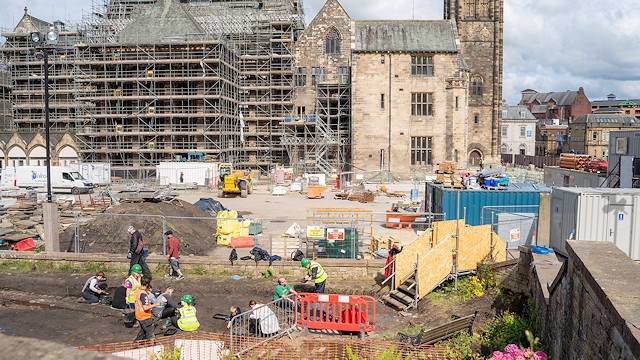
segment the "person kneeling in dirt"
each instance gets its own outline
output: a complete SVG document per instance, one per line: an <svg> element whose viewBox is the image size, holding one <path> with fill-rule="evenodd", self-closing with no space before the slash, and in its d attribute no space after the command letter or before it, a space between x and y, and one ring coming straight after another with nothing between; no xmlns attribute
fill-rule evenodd
<svg viewBox="0 0 640 360"><path fill-rule="evenodd" d="M140 281L140 285L135 292L135 317L138 321L140 325L140 329L135 339L136 341L139 340L150 339L154 337L154 333L155 321L152 316L152 308L160 305L158 303L152 304L147 290L151 287L151 277L148 275L143 275Z"/></svg>
<svg viewBox="0 0 640 360"><path fill-rule="evenodd" d="M173 326L183 331L194 331L198 329L200 325L196 315L196 309L193 305L193 296L186 294L181 299L181 303L182 307L178 310L178 316L171 317L171 322Z"/></svg>
<svg viewBox="0 0 640 360"><path fill-rule="evenodd" d="M242 313L242 311L239 307L233 306L231 307L230 308L230 315L229 313L227 328L231 328L232 324L232 321L235 316Z"/></svg>
<svg viewBox="0 0 640 360"><path fill-rule="evenodd" d="M275 305L284 309L293 309L296 304L294 299L287 295L292 294L297 295L297 292L287 283L285 278L278 278L278 284L274 290L274 294L273 298L275 302Z"/></svg>
<svg viewBox="0 0 640 360"><path fill-rule="evenodd" d="M127 290L125 286L124 281L123 284L115 289L113 296L113 299L111 305L111 309L117 310L121 311L125 309L129 309L129 306L126 301L126 294Z"/></svg>
<svg viewBox="0 0 640 360"><path fill-rule="evenodd" d="M154 316L160 319L168 319L163 326L163 329L169 327L171 324L170 318L176 314L177 307L172 297L174 289L170 287L165 290L165 292L156 297L155 302L161 304L153 308L152 312Z"/></svg>
<svg viewBox="0 0 640 360"><path fill-rule="evenodd" d="M103 283L107 280L103 271L98 271L95 275L89 278L85 283L82 290L82 295L85 300L85 303L90 304L98 303L100 300L100 295L106 294L107 284ZM102 284L98 283L102 282Z"/></svg>
<svg viewBox="0 0 640 360"><path fill-rule="evenodd" d="M255 334L256 336L269 337L280 330L278 319L272 310L266 305L257 303L255 300L250 300L249 305L253 311L250 315L249 322L250 334Z"/></svg>

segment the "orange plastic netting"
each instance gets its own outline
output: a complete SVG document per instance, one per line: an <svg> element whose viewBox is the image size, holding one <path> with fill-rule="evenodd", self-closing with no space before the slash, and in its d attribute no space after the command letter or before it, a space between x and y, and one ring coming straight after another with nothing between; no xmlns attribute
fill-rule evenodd
<svg viewBox="0 0 640 360"><path fill-rule="evenodd" d="M140 358L154 358L148 354L155 353L156 358L163 354L172 354L179 350L182 359L226 359L228 355L240 354L242 359L269 359L274 360L281 359L285 360L296 359L354 359L349 356L349 351L360 359L395 358L400 354L402 359L450 359L455 357L446 356L444 348L439 348L428 345L410 346L397 342L393 342L376 339L360 339L356 337L337 336L333 338L325 337L296 337L292 339L286 336L274 339L270 339L251 337L234 337L232 343L230 335L196 331L198 332L181 332L172 336L164 336L145 341L116 343L79 347L79 349L113 354L122 356L126 354ZM391 352L396 356L390 357Z"/></svg>

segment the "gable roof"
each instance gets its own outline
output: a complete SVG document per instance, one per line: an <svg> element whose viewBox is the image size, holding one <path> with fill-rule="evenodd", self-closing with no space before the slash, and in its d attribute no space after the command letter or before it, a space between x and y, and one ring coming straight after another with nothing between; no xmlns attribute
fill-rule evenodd
<svg viewBox="0 0 640 360"><path fill-rule="evenodd" d="M503 113L502 120L533 120L537 121L537 119L529 110L526 106L520 105L514 106L502 106ZM504 113L506 110L506 114Z"/></svg>
<svg viewBox="0 0 640 360"><path fill-rule="evenodd" d="M48 31L53 24L37 18L32 16L28 14L28 9L29 8L25 7L23 16L15 27L13 31L14 34L27 34L38 31L44 33Z"/></svg>
<svg viewBox="0 0 640 360"><path fill-rule="evenodd" d="M580 92L578 91L567 91L565 92L534 93L524 92L522 93L522 97L520 103L521 105L527 103L531 104L537 101L541 105L547 105L549 101L553 101L556 105L561 106L571 105Z"/></svg>
<svg viewBox="0 0 640 360"><path fill-rule="evenodd" d="M124 42L134 42L153 43L165 41L174 37L183 37L189 34L202 34L206 32L204 31L178 0L159 0L138 16L119 33L119 41Z"/></svg>
<svg viewBox="0 0 640 360"><path fill-rule="evenodd" d="M573 124L580 123L589 123L612 124L617 126L628 125L632 125L637 123L639 121L633 116L628 115L608 114L586 114L578 116L574 121Z"/></svg>
<svg viewBox="0 0 640 360"><path fill-rule="evenodd" d="M354 51L367 52L386 51L399 52L459 52L459 48L456 44L455 37L455 26L451 20L409 20L405 21L391 20L368 20L364 21L355 21L355 46Z"/></svg>

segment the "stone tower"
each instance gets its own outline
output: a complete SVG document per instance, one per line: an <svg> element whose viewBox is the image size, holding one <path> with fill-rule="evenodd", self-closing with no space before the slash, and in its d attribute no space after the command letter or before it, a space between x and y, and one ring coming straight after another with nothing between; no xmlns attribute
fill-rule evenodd
<svg viewBox="0 0 640 360"><path fill-rule="evenodd" d="M469 132L468 141L468 157L470 163L477 165L480 157L484 157L487 163L498 162L500 154L500 128L502 101L503 37L503 10L504 0L444 0L444 19L456 20L462 53L470 69L468 125Z"/></svg>

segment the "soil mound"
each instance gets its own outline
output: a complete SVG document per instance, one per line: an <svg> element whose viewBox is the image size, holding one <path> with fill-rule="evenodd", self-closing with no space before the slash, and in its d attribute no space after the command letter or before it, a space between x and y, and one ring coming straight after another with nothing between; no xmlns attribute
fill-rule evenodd
<svg viewBox="0 0 640 360"><path fill-rule="evenodd" d="M172 230L182 243L180 255L207 255L216 245L216 222L214 217L197 207L184 201L170 203L160 202L124 203L112 206L103 213L97 214L91 219L83 219L78 227L80 253L113 253L126 254L129 249L130 235L127 231L128 226L132 226L140 232L150 254L163 254L163 218L166 222L164 230ZM60 249L73 252L75 248L74 237L74 227L72 226L60 234ZM191 218L207 218L205 219L189 219Z"/></svg>

